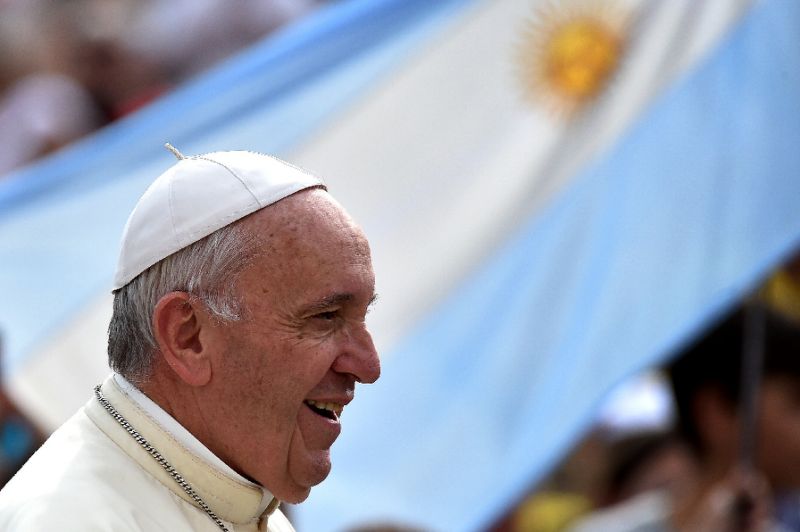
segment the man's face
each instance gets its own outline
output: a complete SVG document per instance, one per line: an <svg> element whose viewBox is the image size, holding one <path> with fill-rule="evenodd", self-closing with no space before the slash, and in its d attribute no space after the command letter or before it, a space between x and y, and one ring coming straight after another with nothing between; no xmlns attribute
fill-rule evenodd
<svg viewBox="0 0 800 532"><path fill-rule="evenodd" d="M759 465L774 490L779 491L800 489L800 379L793 377L773 377L767 376L761 386L759 418Z"/></svg>
<svg viewBox="0 0 800 532"><path fill-rule="evenodd" d="M235 469L266 487L281 500L298 503L307 497L311 487L321 482L330 473L330 447L339 434L342 408L353 399L356 382L373 383L380 375L379 359L365 324L365 315L374 298L374 279L369 248L363 233L329 195L320 189L300 192L248 217L243 224L260 239L261 254L241 274L238 287L245 309L242 321L218 324L209 334L216 335L219 347L211 382L219 402L209 407L206 424L213 432L212 449Z"/></svg>

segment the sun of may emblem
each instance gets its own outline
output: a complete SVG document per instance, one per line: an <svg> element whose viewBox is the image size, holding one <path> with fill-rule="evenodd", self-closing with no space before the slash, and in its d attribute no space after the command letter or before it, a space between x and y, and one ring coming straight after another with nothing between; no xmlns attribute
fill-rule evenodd
<svg viewBox="0 0 800 532"><path fill-rule="evenodd" d="M556 111L572 114L600 94L618 68L625 45L627 18L624 12L607 1L592 1L550 3L534 12L526 28L519 46L518 57L522 81L526 96L533 100L544 103Z"/></svg>

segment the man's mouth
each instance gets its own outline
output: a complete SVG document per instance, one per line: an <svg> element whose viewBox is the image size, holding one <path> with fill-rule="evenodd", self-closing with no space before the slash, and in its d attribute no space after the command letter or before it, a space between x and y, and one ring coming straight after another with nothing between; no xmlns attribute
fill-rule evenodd
<svg viewBox="0 0 800 532"><path fill-rule="evenodd" d="M322 402L311 400L305 400L304 403L313 411L317 414L333 421L337 421L341 415L344 407L342 404L329 402Z"/></svg>

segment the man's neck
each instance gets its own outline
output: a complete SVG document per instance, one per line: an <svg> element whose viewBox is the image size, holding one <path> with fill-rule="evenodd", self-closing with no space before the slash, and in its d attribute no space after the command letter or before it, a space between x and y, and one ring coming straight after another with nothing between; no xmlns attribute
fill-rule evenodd
<svg viewBox="0 0 800 532"><path fill-rule="evenodd" d="M115 374L114 378L120 388L135 402L156 421L191 451L222 471L234 477L252 483L233 469L214 453L182 423L180 414L169 408L170 402L151 385L136 386L119 374Z"/></svg>

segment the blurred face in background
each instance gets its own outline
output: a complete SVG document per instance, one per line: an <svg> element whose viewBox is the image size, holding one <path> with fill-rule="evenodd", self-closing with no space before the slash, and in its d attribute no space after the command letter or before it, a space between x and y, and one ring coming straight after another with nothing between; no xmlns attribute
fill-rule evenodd
<svg viewBox="0 0 800 532"><path fill-rule="evenodd" d="M788 375L765 375L760 385L755 465L769 483L772 491L779 492L800 489L800 378ZM742 433L740 414L735 405L718 393L709 391L700 395L700 414L697 419L707 448L700 464L720 473L725 473L738 462Z"/></svg>
<svg viewBox="0 0 800 532"><path fill-rule="evenodd" d="M761 385L761 401L759 415L758 464L775 492L800 489L800 378L792 376L766 376Z"/></svg>

